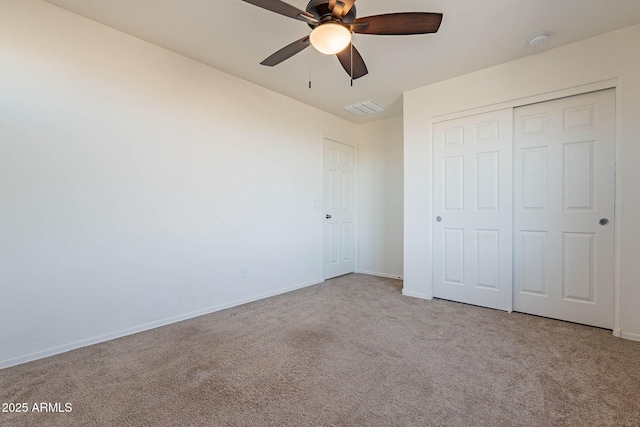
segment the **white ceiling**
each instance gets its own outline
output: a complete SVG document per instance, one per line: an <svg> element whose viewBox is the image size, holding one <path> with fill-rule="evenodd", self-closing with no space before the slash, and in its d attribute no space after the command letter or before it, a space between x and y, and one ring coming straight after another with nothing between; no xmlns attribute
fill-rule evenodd
<svg viewBox="0 0 640 427"><path fill-rule="evenodd" d="M262 60L277 50L309 33L310 29L305 23L270 12L239 0L44 0L50 3L247 80L356 123L360 123L402 113L402 92L624 27L640 22L640 0L356 0L357 17L386 13L419 11L444 13L439 33L414 36L390 36L354 35L354 42L367 64L369 74L354 82L354 87L350 87L350 80L336 58L323 55L310 48L273 68L259 65ZM371 98L386 107L386 112L360 118L346 111L342 107ZM551 36L549 42L536 48L529 47L527 40L532 34L547 31ZM291 4L304 10L307 0L287 0ZM307 88L311 72L312 89Z"/></svg>

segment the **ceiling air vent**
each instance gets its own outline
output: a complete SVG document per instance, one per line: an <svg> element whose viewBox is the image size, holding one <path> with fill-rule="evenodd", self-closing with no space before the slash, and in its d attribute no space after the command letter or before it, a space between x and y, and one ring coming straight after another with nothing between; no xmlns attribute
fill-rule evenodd
<svg viewBox="0 0 640 427"><path fill-rule="evenodd" d="M364 116L384 111L385 108L377 103L371 100L367 100L346 107L344 109L348 111L359 116Z"/></svg>

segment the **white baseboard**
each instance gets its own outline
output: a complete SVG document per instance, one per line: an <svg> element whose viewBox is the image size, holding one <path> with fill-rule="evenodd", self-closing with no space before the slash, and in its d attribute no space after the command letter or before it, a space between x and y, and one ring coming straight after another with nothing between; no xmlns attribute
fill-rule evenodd
<svg viewBox="0 0 640 427"><path fill-rule="evenodd" d="M381 273L363 270L358 270L357 273L381 277L386 278L403 280L403 276L399 275L395 275L391 274Z"/></svg>
<svg viewBox="0 0 640 427"><path fill-rule="evenodd" d="M80 348L149 330L208 314L274 296L286 293L306 287L316 285L324 282L324 279L314 281L296 285L271 292L207 308L184 314L163 319L115 332L89 338L39 351L9 359L0 360L0 369L6 368L52 356Z"/></svg>
<svg viewBox="0 0 640 427"><path fill-rule="evenodd" d="M621 331L620 330L620 335L619 335L621 338L630 340L635 341L640 341L640 334L632 333ZM614 334L615 336L615 331Z"/></svg>
<svg viewBox="0 0 640 427"><path fill-rule="evenodd" d="M430 294L427 294L416 292L404 290L403 288L402 293L405 297L406 296L423 299L430 300L434 299L433 298Z"/></svg>

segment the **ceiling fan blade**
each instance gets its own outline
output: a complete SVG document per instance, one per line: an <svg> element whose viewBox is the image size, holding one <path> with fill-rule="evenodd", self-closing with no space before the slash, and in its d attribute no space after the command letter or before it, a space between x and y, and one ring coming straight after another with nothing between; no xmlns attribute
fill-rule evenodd
<svg viewBox="0 0 640 427"><path fill-rule="evenodd" d="M337 54L338 59L345 70L354 80L364 76L369 73L362 57L355 47L354 48L351 44L341 52ZM351 54L353 50L353 59L352 61Z"/></svg>
<svg viewBox="0 0 640 427"><path fill-rule="evenodd" d="M318 23L317 19L311 14L280 0L241 0L243 1L265 9L285 16L303 21L309 23L314 24Z"/></svg>
<svg viewBox="0 0 640 427"><path fill-rule="evenodd" d="M388 35L405 35L434 33L438 31L442 20L442 13L410 12L407 13L396 13L370 16L356 19L353 23L357 24L366 22L369 26L365 29L357 28L354 29L356 33L365 34Z"/></svg>
<svg viewBox="0 0 640 427"><path fill-rule="evenodd" d="M306 36L290 44L279 50L261 62L261 65L270 66L274 66L286 60L310 46L309 36Z"/></svg>

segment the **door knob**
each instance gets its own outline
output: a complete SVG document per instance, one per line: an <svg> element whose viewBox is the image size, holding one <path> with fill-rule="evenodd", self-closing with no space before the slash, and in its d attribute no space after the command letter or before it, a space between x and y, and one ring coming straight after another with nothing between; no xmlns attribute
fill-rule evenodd
<svg viewBox="0 0 640 427"><path fill-rule="evenodd" d="M606 226L609 222L610 221L606 218L602 218L601 220L600 218L599 224L602 226Z"/></svg>
<svg viewBox="0 0 640 427"><path fill-rule="evenodd" d="M326 217L326 219L331 219L331 215L327 214Z"/></svg>
<svg viewBox="0 0 640 427"><path fill-rule="evenodd" d="M441 222L442 220L441 216L437 216L436 219L437 222Z"/></svg>

